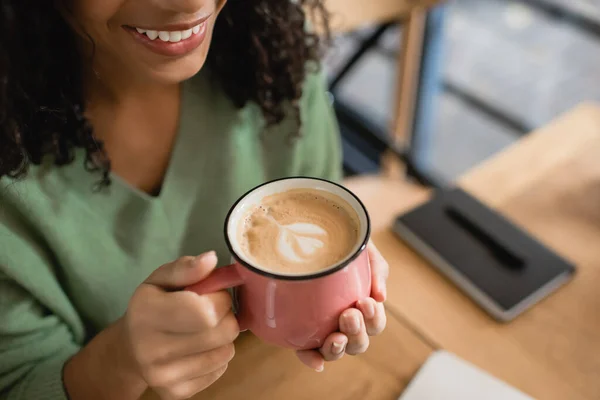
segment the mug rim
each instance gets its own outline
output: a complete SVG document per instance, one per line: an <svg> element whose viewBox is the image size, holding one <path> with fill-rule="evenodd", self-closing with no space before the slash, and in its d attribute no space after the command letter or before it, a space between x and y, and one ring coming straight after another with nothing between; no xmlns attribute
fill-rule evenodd
<svg viewBox="0 0 600 400"><path fill-rule="evenodd" d="M358 196L342 185L323 178L317 178L305 176L294 176L292 177L280 178L271 180L254 187L242 195L230 208L225 219L224 228L224 233L226 244L233 258L242 266L253 272L273 279L289 281L306 281L321 278L335 273L341 270L357 259L366 248L370 239L371 229L371 223L369 214L365 206ZM242 201L255 191L263 187L277 182L300 179L319 181L327 183L337 187L352 196L358 203L362 209L365 215L367 224L364 238L360 246L347 258L343 261L333 266L318 272L306 275L282 275L255 267L237 254L233 248L228 232L228 226L232 215Z"/></svg>

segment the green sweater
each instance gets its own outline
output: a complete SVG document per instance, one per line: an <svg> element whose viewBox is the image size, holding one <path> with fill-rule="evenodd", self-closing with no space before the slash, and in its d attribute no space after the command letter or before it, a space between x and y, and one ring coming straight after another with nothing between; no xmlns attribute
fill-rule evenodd
<svg viewBox="0 0 600 400"><path fill-rule="evenodd" d="M216 250L222 264L230 260L221 230L229 206L244 192L261 182L285 176L302 175L338 180L341 176L341 161L338 130L329 102L323 77L318 74L307 79L301 104L303 137L291 143L289 135L295 127L292 118L266 132L258 106L252 104L238 111L203 71L184 85L182 108L178 137L160 196L152 197L131 187L114 175L109 190L94 192L93 187L100 177L86 171L83 166L83 153L79 151L74 164L60 168L49 166L34 167L24 180L14 181L7 178L0 180L0 399L66 399L62 381L62 368L65 362L100 331L122 316L135 289L156 268L183 255L196 255L209 250Z"/></svg>

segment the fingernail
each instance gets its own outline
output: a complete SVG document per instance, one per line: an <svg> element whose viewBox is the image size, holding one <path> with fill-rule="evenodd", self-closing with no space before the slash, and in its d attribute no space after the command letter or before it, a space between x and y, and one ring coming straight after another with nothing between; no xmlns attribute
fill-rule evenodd
<svg viewBox="0 0 600 400"><path fill-rule="evenodd" d="M216 259L216 253L215 251L211 251L200 255L197 257L196 258L197 261L202 262L207 262L212 261L213 263Z"/></svg>
<svg viewBox="0 0 600 400"><path fill-rule="evenodd" d="M324 371L324 365L322 365L315 369L316 372L320 372L319 373Z"/></svg>
<svg viewBox="0 0 600 400"><path fill-rule="evenodd" d="M332 350L331 350L334 355L337 355L342 354L345 348L346 344L345 342L333 342L332 345Z"/></svg>
<svg viewBox="0 0 600 400"><path fill-rule="evenodd" d="M364 316L368 319L370 319L374 318L375 314L375 308L373 302L366 300L365 301L361 301L362 309L363 307Z"/></svg>
<svg viewBox="0 0 600 400"><path fill-rule="evenodd" d="M346 325L345 333L346 333L350 335L357 335L360 331L360 322L358 316L354 315L350 315L345 317L345 327Z"/></svg>

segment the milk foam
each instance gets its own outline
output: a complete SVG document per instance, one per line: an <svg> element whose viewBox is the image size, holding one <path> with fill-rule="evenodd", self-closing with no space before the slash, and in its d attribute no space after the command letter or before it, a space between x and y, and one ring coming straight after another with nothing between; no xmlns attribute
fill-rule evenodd
<svg viewBox="0 0 600 400"><path fill-rule="evenodd" d="M250 210L239 229L238 239L243 251L257 266L277 272L308 273L320 270L336 264L349 255L358 240L358 217L352 207L339 197L327 192L309 189L296 189L269 196L262 201L260 205Z"/></svg>
<svg viewBox="0 0 600 400"><path fill-rule="evenodd" d="M293 262L307 262L307 257L312 255L318 250L324 247L325 243L318 238L305 235L314 235L327 236L327 232L317 225L308 223L296 223L288 225L278 225L280 230L277 244L277 248L281 255ZM294 248L296 247L300 250L298 251Z"/></svg>

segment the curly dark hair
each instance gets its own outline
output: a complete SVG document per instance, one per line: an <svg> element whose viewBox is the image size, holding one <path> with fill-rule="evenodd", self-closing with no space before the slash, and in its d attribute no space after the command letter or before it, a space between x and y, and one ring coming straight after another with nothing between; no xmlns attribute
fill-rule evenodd
<svg viewBox="0 0 600 400"><path fill-rule="evenodd" d="M88 170L102 173L101 185L109 184L110 161L101 141L94 137L93 128L84 115L85 107L82 57L78 51L76 34L62 16L54 1L24 0L2 0L0 7L0 178L7 176L13 178L23 177L31 164L38 165L48 156L56 167L74 162L76 148L84 148L86 153L85 165ZM324 40L329 41L328 15L321 0L229 0L217 20L207 64L224 91L238 108L251 101L259 104L268 127L280 123L291 111L299 122L299 102L308 65L318 65ZM320 36L306 30L307 14L323 29L324 34ZM247 68L235 68L241 61Z"/></svg>

